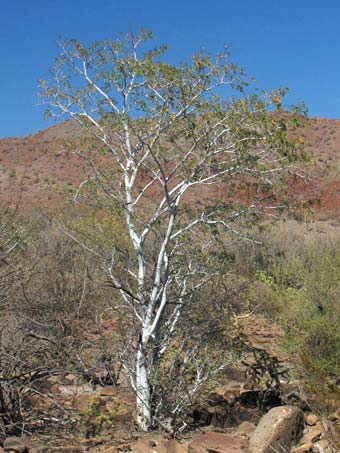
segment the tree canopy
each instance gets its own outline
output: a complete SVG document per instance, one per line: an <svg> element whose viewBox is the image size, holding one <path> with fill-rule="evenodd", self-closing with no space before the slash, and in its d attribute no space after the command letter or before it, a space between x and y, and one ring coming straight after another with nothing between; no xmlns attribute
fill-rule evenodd
<svg viewBox="0 0 340 453"><path fill-rule="evenodd" d="M292 115L281 111L286 90L278 90L273 93L261 93L251 88L252 81L243 70L230 62L227 49L215 56L201 52L194 55L190 61L177 65L167 63L165 59L166 46L154 47L151 33L143 31L137 36L131 35L115 41L99 41L87 48L74 39L64 43L53 68L51 80L41 82L42 95L49 106L47 115L70 117L82 125L89 137L86 144L70 147L68 151L77 153L87 162L91 171L75 191L75 201L87 191L102 195L109 212L124 225L124 247L113 239L105 251L83 241L83 245L102 258L103 270L120 296L121 304L126 310L129 338L121 352L120 359L136 394L138 425L145 431L165 418L163 407L170 405L170 418L174 421L183 408L189 406L191 398L213 374L226 368L232 359L229 354L205 356L204 345L194 333L193 306L202 307L199 296L220 272L213 258L220 251L214 237L229 234L236 240L250 240L240 225L244 221L277 208L278 183L287 169L294 173L294 163L300 154L299 146L287 136L287 122L295 123L299 110L294 108ZM175 365L185 389L177 398L172 394L165 405L165 393L161 391L160 370L174 371ZM206 311L217 326L216 309L212 302Z"/></svg>

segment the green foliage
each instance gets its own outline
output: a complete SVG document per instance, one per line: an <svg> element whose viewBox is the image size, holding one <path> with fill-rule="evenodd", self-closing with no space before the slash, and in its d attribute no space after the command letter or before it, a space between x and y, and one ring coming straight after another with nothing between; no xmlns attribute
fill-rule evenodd
<svg viewBox="0 0 340 453"><path fill-rule="evenodd" d="M273 265L269 273L257 272L257 279L269 290L269 294L276 302L273 310L287 334L287 345L290 351L298 356L302 366L306 368L309 373L327 378L333 378L340 375L340 254L339 244L315 245L291 251L289 256L281 256Z"/></svg>
<svg viewBox="0 0 340 453"><path fill-rule="evenodd" d="M98 395L94 395L90 400L85 408L77 411L77 421L81 432L83 432L86 438L98 436L106 432L112 432L116 425L115 417L126 414L128 411L124 404L120 401L116 401L108 407L103 402Z"/></svg>

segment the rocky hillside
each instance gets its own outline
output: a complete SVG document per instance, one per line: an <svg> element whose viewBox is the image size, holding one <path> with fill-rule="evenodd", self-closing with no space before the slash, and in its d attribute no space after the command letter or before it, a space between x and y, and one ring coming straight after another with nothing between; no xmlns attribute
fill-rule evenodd
<svg viewBox="0 0 340 453"><path fill-rule="evenodd" d="M3 202L16 202L19 198L23 207L36 206L48 208L53 206L57 200L62 200L64 196L64 189L79 182L89 171L81 158L74 155L67 155L64 151L66 142L79 138L81 132L78 126L70 121L67 121L32 135L18 138L6 138L0 140L0 184ZM338 169L340 168L340 120L312 118L306 124L298 133L305 145L306 150L311 158L307 165L310 176L310 180L306 182L295 182L293 187L294 197L300 206L307 205L306 201L313 199L313 210L318 213L320 218L336 217L340 206L340 177Z"/></svg>

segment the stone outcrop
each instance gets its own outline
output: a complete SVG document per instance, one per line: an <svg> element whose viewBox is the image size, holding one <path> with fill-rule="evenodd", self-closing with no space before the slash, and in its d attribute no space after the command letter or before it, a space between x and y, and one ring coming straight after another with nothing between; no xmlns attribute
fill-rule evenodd
<svg viewBox="0 0 340 453"><path fill-rule="evenodd" d="M208 432L194 437L188 447L188 453L206 453L210 452L221 453L245 453L246 451L247 443L244 439L235 437L228 434L213 432Z"/></svg>
<svg viewBox="0 0 340 453"><path fill-rule="evenodd" d="M292 406L280 406L270 410L260 421L250 438L250 442L249 449L250 453L273 453L273 451L284 452L289 453L293 445L297 443L301 437L304 429L304 417L303 412L299 408Z"/></svg>
<svg viewBox="0 0 340 453"><path fill-rule="evenodd" d="M10 437L6 439L5 440L3 444L3 448L6 452L11 451L15 452L16 453L24 453L28 450L27 449L24 439L23 439L19 437Z"/></svg>

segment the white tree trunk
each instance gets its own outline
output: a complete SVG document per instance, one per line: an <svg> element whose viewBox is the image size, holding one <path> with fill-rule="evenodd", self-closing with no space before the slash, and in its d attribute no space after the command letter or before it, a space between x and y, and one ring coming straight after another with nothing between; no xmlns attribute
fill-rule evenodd
<svg viewBox="0 0 340 453"><path fill-rule="evenodd" d="M147 363L143 346L141 339L138 343L138 346L136 362L136 382L137 404L137 423L139 427L142 431L148 431L152 421L151 408L151 396L149 379L147 367Z"/></svg>
<svg viewBox="0 0 340 453"><path fill-rule="evenodd" d="M150 38L149 33L143 33L138 37L132 36L125 41L109 44L105 41L86 49L77 41L66 43L53 71L51 83L42 83L43 94L57 117L66 113L77 121L97 140L102 143L113 159L111 180L103 165L102 157L86 147L84 151L72 151L85 159L94 174L79 184L75 197L93 180L108 198L110 207L117 203L117 210L112 219L124 212L127 227L134 253L127 247L122 254L117 246L118 239L112 238L111 259L108 271L113 287L120 291L123 303L129 310L139 327L134 323L131 331L134 365L126 367L137 396L137 422L141 430L148 431L155 416L151 407L150 374L158 369L160 361L175 334L186 304L194 300L195 294L213 275L198 253L194 259L195 265L185 257L190 231L199 225L212 226L248 240L241 231L233 227L235 221L247 212L243 207L232 212L222 212L218 203L216 213L209 204L203 203L190 210L184 208L179 218L178 214L184 193L195 188L198 196L200 188L219 183L229 184L232 191L239 191L238 181L257 183L260 191L248 209L276 209L258 202L258 196L282 167L287 165L287 156L299 156L296 147L285 141L286 126L269 114L273 96L243 98L238 95L249 81L239 69L230 64L227 50L213 59L205 55L195 57L191 67L165 65L160 59L162 47L151 53L137 52L137 48ZM224 85L237 91L236 99L229 104L215 98L214 93ZM102 257L107 267L107 254L68 235L97 257ZM149 366L144 347L152 342L154 346L153 353L150 346ZM124 269L128 262L128 278L122 277L119 269ZM209 237L211 230L198 234L197 238ZM153 393L157 395L157 383L152 376ZM124 262L116 261L116 256L123 255ZM272 93L277 98L285 89ZM297 176L301 176L295 167L290 167ZM151 187L157 194L151 199ZM198 375L197 384L202 383L202 377ZM195 252L188 246L188 254ZM138 329L143 332L138 339ZM143 180L143 171L148 177Z"/></svg>

